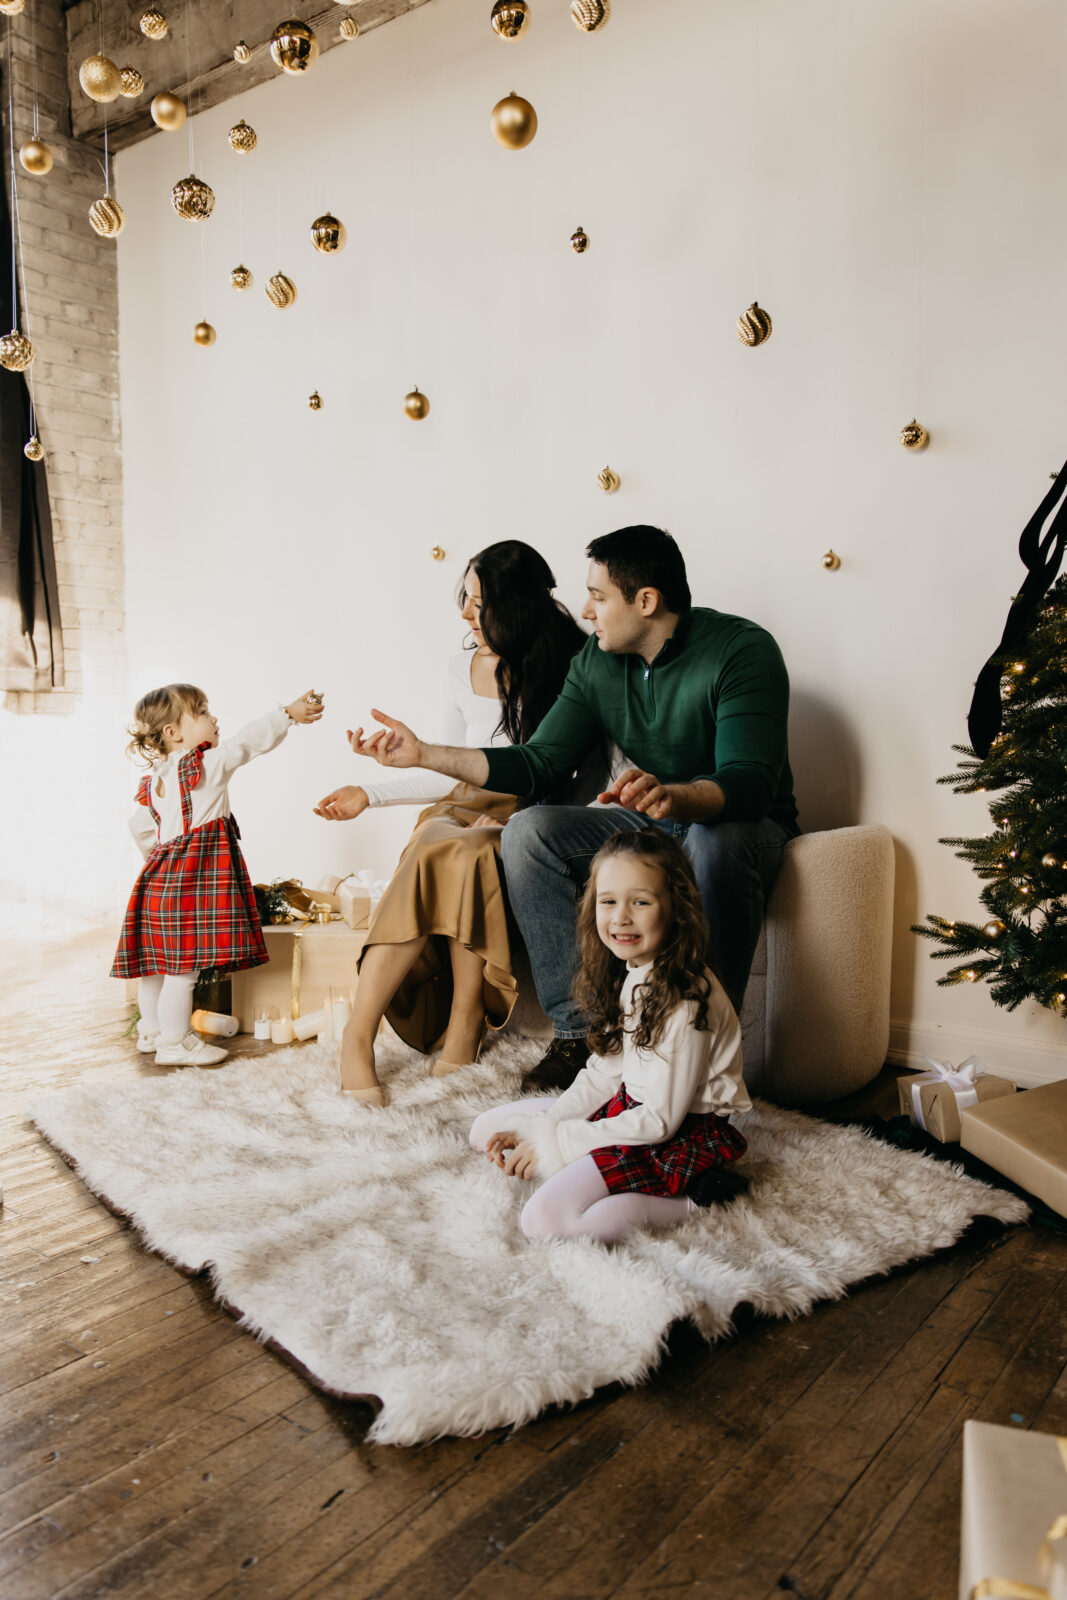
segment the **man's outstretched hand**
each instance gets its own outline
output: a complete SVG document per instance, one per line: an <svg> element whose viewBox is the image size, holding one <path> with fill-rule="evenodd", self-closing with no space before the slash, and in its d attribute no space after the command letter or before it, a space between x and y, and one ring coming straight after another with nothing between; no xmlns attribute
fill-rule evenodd
<svg viewBox="0 0 1067 1600"><path fill-rule="evenodd" d="M421 765L421 743L412 730L403 723L388 716L373 707L371 715L384 726L365 737L363 727L348 731L347 736L351 749L358 755L369 756L383 766L401 768Z"/></svg>

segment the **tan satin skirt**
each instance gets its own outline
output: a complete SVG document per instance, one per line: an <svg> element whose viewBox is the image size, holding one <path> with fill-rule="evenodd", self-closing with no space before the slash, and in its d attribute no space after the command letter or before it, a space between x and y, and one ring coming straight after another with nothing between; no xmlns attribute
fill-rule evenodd
<svg viewBox="0 0 1067 1600"><path fill-rule="evenodd" d="M426 947L385 1011L388 1022L404 1042L427 1055L439 1048L447 1028L452 1004L453 982L447 939L455 939L484 961L483 999L486 1018L492 1029L505 1025L517 999L517 985L512 969L500 849L501 829L471 826L482 815L503 823L516 811L517 798L459 784L450 796L422 813L370 924L360 963L374 944L398 944L429 934Z"/></svg>

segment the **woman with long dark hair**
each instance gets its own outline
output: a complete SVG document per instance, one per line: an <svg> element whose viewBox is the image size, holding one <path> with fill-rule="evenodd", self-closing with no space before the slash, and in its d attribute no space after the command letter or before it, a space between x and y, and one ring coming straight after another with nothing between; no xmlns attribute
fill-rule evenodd
<svg viewBox="0 0 1067 1600"><path fill-rule="evenodd" d="M367 806L433 801L421 817L372 919L361 960L354 1008L341 1045L342 1086L369 1105L387 1103L375 1071L374 1042L383 1014L405 1042L426 1054L441 1051L433 1072L441 1077L477 1059L486 1026L502 1028L514 1005L518 989L512 970L499 846L501 829L518 804L515 797L489 793L430 773L412 773L388 782L335 789L316 810L329 821L357 817ZM544 557L522 541L506 540L487 547L468 562L458 597L476 647L449 660L442 695L446 742L475 748L528 740L557 697L573 657L588 638L552 592L556 580ZM603 779L599 773L586 794L567 793L572 804L595 794Z"/></svg>

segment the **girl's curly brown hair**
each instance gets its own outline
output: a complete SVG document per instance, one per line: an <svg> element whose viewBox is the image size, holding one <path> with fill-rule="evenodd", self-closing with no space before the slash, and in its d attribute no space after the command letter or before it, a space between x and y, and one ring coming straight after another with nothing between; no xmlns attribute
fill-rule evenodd
<svg viewBox="0 0 1067 1600"><path fill-rule="evenodd" d="M195 716L207 710L208 698L199 687L186 683L173 683L149 692L140 699L135 707L133 723L127 730L131 737L126 749L126 754L149 765L163 758L166 753L163 731L165 726L179 723L183 713L188 712Z"/></svg>
<svg viewBox="0 0 1067 1600"><path fill-rule="evenodd" d="M695 1027L705 1032L708 1028L708 933L703 906L689 859L672 836L650 827L637 832L619 832L608 839L594 858L579 914L580 963L574 991L576 1000L590 1020L588 1038L591 1050L604 1056L622 1049L623 1030L619 999L627 970L625 962L613 954L601 940L596 927L596 884L599 867L608 859L621 854L632 854L656 866L662 872L672 911L672 924L642 988L638 1024L631 1037L638 1049L654 1049L672 1013L686 1000L696 1001Z"/></svg>

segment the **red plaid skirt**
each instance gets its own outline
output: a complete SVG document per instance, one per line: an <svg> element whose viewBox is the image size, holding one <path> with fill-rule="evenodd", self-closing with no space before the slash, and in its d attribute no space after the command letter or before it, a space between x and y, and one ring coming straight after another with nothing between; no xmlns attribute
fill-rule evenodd
<svg viewBox="0 0 1067 1600"><path fill-rule="evenodd" d="M692 1113L687 1115L674 1135L660 1144L612 1146L594 1149L591 1154L609 1191L615 1193L634 1191L672 1197L684 1196L694 1179L713 1168L735 1161L745 1153L747 1142L727 1119L712 1113ZM615 1116L641 1103L630 1097L623 1083L609 1102L591 1114L587 1120L594 1121Z"/></svg>

